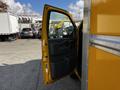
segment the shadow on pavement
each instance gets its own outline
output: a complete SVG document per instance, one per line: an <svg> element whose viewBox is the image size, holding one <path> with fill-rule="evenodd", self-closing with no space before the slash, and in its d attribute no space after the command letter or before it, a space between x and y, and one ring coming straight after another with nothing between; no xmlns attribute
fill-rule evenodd
<svg viewBox="0 0 120 90"><path fill-rule="evenodd" d="M36 84L38 77L40 64L40 60L31 60L31 61L21 64L10 65L4 64L3 65L5 66L0 66L0 90L36 90L37 86L36 88Z"/></svg>
<svg viewBox="0 0 120 90"><path fill-rule="evenodd" d="M81 84L79 80L74 80L71 78L69 77L71 76L68 76L60 80L59 80L56 82L52 84L45 86L43 83L43 75L40 73L42 73L41 66L40 67L40 72L39 83L37 89L38 90L81 90Z"/></svg>
<svg viewBox="0 0 120 90"><path fill-rule="evenodd" d="M70 78L69 76L63 79L62 79L55 83L47 86L46 87L43 83L43 77L41 71L41 69L40 60L29 60L31 61L22 64L18 64L12 65L3 64L3 66L0 66L0 90L80 90L80 82L78 81L76 81Z"/></svg>

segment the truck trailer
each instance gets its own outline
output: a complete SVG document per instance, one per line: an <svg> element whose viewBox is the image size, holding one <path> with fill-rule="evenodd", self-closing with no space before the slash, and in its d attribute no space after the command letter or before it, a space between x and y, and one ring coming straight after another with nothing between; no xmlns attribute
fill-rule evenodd
<svg viewBox="0 0 120 90"><path fill-rule="evenodd" d="M120 90L120 37L120 4L120 0L84 0L85 5L84 6L84 16L83 20L79 26L79 27L76 26L74 21L72 18L71 14L67 11L53 6L47 5L45 5L44 10L43 16L42 31L42 62L41 60L42 65L42 69L44 78L44 82L46 85L51 84L64 77L68 75L70 75L74 73L79 79L81 83L81 89L79 90ZM50 23L52 20L56 20L63 21L64 19L68 19L71 24L65 28L54 28L50 27ZM62 33L65 29L66 33ZM53 32L55 33L51 33L51 29ZM55 37L50 37L53 36Z"/></svg>
<svg viewBox="0 0 120 90"><path fill-rule="evenodd" d="M26 28L31 28L31 23L19 23L19 29L21 33L23 29Z"/></svg>
<svg viewBox="0 0 120 90"><path fill-rule="evenodd" d="M13 40L17 39L19 31L18 20L17 16L13 14L6 12L1 12L0 15L0 40Z"/></svg>

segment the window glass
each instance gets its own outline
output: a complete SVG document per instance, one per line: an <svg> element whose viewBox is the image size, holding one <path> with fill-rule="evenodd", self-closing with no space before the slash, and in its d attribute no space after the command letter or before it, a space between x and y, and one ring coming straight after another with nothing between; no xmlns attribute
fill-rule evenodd
<svg viewBox="0 0 120 90"><path fill-rule="evenodd" d="M73 25L68 16L57 12L51 12L50 16L49 27L49 35L48 33L50 39L51 38L68 38L73 36L73 33L74 29Z"/></svg>

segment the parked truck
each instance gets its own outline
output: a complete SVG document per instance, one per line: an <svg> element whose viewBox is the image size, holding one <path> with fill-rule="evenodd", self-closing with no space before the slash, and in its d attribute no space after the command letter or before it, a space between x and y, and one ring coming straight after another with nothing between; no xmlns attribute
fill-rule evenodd
<svg viewBox="0 0 120 90"><path fill-rule="evenodd" d="M0 40L13 40L17 39L19 31L18 20L17 16L7 12L1 12L0 15Z"/></svg>
<svg viewBox="0 0 120 90"><path fill-rule="evenodd" d="M25 28L31 28L31 23L19 23L19 28L20 32Z"/></svg>
<svg viewBox="0 0 120 90"><path fill-rule="evenodd" d="M79 26L77 28L71 16L71 14L67 11L53 6L47 5L45 5L44 10L43 16L42 31L42 67L44 79L44 83L47 84L51 84L60 79L64 77L73 73L74 72L81 82L81 89L79 90L120 90L120 38L120 0L83 0L85 1L84 10L84 16L83 20ZM50 23L52 20L56 20L63 21L67 16L67 19L71 24L65 28L59 28L57 32L55 28L50 27ZM65 29L66 33L62 33ZM51 29L53 32L55 33L51 33ZM54 35L54 37L50 37Z"/></svg>

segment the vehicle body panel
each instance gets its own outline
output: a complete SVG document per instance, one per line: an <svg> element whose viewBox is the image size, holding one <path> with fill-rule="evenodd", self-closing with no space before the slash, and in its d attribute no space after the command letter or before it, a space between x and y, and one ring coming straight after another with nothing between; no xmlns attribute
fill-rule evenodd
<svg viewBox="0 0 120 90"><path fill-rule="evenodd" d="M23 28L22 32L20 33L21 37L33 37L33 33L31 28Z"/></svg>
<svg viewBox="0 0 120 90"><path fill-rule="evenodd" d="M43 51L42 56L42 65L44 77L44 83L47 84L54 82L58 79L59 79L65 75L66 76L69 72L69 74L73 72L73 70L68 71L65 69L70 68L66 66L68 64L67 63L72 65L69 66L75 65L71 63L68 62L70 60L65 61L67 60L64 61L63 62L63 58L59 57L57 58L58 62L56 62L56 60L51 60L54 59L54 55L58 54L57 55L59 56L61 52L62 53L63 52L62 48L59 48L63 46L66 47L66 43L61 45L60 47L60 43L64 42L63 41L67 42L70 40L64 39L53 39L49 40L48 37L48 29L50 12L52 12L52 11L60 13L65 15L68 16L72 23L75 29L77 29L75 25L71 19L71 15L70 17L69 14L67 11L54 7L47 5L45 5L43 17L42 30L42 53ZM59 50L55 53L55 52L53 53L53 51L57 51L55 50ZM62 25L60 24L62 23L58 24L58 26ZM71 51L69 48L69 52L71 52L72 48ZM52 55L49 54L53 54L53 55L53 57L51 57ZM62 63L66 64L65 66L64 64L63 66ZM76 67L74 66L73 66L72 69ZM61 71L64 70L65 72L65 73ZM67 53L65 54L64 55L64 56L68 54ZM67 49L69 46L66 49L65 47L65 51ZM68 43L72 43L71 41ZM75 55L71 55L69 56L73 56ZM61 64L61 67L60 64L59 66L60 62ZM57 63L59 63L58 66ZM70 45L72 44L67 44ZM77 48L76 51L77 53ZM75 59L74 61L76 61ZM60 66L61 68L60 70ZM55 73L54 71L55 69ZM73 43L74 45L74 42ZM55 47L57 48L54 48Z"/></svg>
<svg viewBox="0 0 120 90"><path fill-rule="evenodd" d="M95 34L110 35L117 35L119 36L120 34L120 30L119 30L120 28L120 24L119 26L120 22L120 10L119 10L120 8L119 3L120 5L120 0L114 0L116 1L110 0L91 0L91 19L90 26L91 24L90 29L91 34Z"/></svg>
<svg viewBox="0 0 120 90"><path fill-rule="evenodd" d="M120 80L120 70L119 72L120 64L120 26L120 8L119 3L120 5L120 0L114 0L116 1L110 0L91 0L91 6L90 25L90 35L95 36L94 38L98 39L96 41L92 40L91 42L93 43L89 46L88 65L88 90L120 90L119 82ZM95 37L97 36L98 38Z"/></svg>
<svg viewBox="0 0 120 90"><path fill-rule="evenodd" d="M11 31L9 32L14 33L19 32L19 29L18 20L17 16L11 15L9 15L9 20Z"/></svg>
<svg viewBox="0 0 120 90"><path fill-rule="evenodd" d="M17 18L16 16L6 12L4 13L0 13L0 25L1 29L0 30L0 35L8 35L16 33L20 32L19 31L18 23Z"/></svg>
<svg viewBox="0 0 120 90"><path fill-rule="evenodd" d="M115 55L111 53L105 51L91 46L90 48L89 46L89 54L88 69L88 90L115 90L113 89L118 90L120 90L119 82L120 80L120 69L119 71L120 65L120 56Z"/></svg>
<svg viewBox="0 0 120 90"><path fill-rule="evenodd" d="M120 5L119 7L120 1L118 0L115 1L111 0L91 0L91 7L90 9L89 5L87 9L86 6L84 11L85 17L83 21L83 48L82 52L83 56L82 61L82 90L120 90L119 84L120 78L120 70L119 72L120 64L120 24L120 10L119 12L120 7ZM46 63L50 63L51 62L46 62L49 57L48 46L49 43L47 42L48 40L45 33L44 35L42 32L43 40L43 59ZM46 75L44 71L44 75L47 81L52 80L49 73L47 74ZM48 23L42 22L44 23L43 30L45 30L44 32L47 33L47 32L45 29L46 26L47 28ZM45 21L48 18L45 12L43 19L44 18ZM60 9L56 9L55 11L59 11L61 12L64 10ZM43 65L43 69L44 68L47 66ZM49 65L49 68L47 69L51 70Z"/></svg>
<svg viewBox="0 0 120 90"><path fill-rule="evenodd" d="M20 33L23 29L24 28L31 28L31 23L19 23L19 25Z"/></svg>

